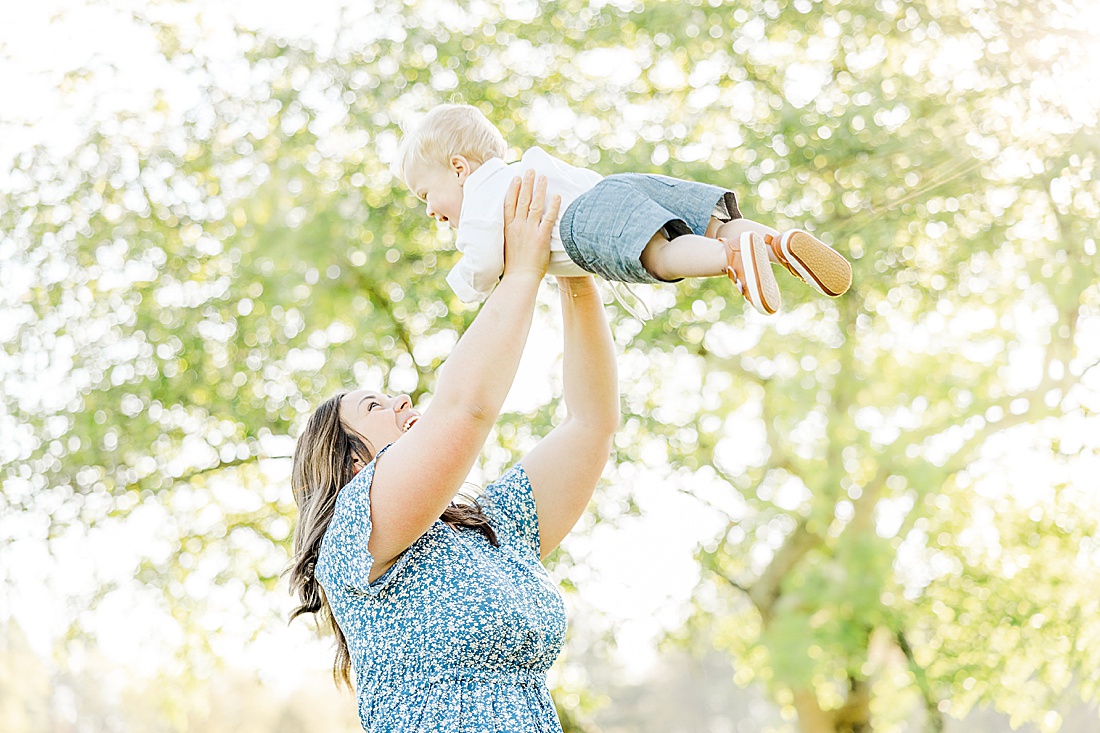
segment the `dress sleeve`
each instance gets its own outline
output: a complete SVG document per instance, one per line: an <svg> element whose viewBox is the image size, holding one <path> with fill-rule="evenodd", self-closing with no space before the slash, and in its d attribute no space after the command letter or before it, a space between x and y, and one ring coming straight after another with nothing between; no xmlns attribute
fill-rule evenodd
<svg viewBox="0 0 1100 733"><path fill-rule="evenodd" d="M351 590L374 596L391 581L405 563L408 552L403 553L385 574L371 583L369 579L374 560L368 548L372 528L370 492L377 461L384 452L385 447L338 494L332 519L322 539L315 575L327 591L338 589Z"/></svg>
<svg viewBox="0 0 1100 733"><path fill-rule="evenodd" d="M526 473L521 464L516 464L499 479L488 486L479 501L488 517L502 544L509 544L534 553L537 558L540 554L540 540L537 511L532 486Z"/></svg>
<svg viewBox="0 0 1100 733"><path fill-rule="evenodd" d="M464 302L480 302L485 300L501 278L504 266L504 238L502 221L477 219L462 223L456 236L456 246L464 255L447 276L447 282Z"/></svg>

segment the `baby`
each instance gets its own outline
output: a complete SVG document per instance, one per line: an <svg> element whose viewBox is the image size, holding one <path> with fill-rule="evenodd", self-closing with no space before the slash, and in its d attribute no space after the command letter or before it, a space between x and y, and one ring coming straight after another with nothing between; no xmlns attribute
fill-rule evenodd
<svg viewBox="0 0 1100 733"><path fill-rule="evenodd" d="M783 232L741 217L734 193L719 187L652 174L618 174L605 177L556 159L538 147L527 150L518 163L504 164L507 146L500 132L477 108L447 103L433 108L402 142L393 170L426 206L428 215L457 228L456 247L463 255L446 279L462 301L483 302L503 273L503 201L511 180L530 169L547 178L547 197L561 196L561 212L552 241L549 274L563 276L597 274L610 281L630 283L674 282L687 277L728 276L755 309L769 316L781 308L781 293L769 263L776 262L823 294L835 297L845 293L851 284L851 267L843 256L806 231L795 229Z"/></svg>

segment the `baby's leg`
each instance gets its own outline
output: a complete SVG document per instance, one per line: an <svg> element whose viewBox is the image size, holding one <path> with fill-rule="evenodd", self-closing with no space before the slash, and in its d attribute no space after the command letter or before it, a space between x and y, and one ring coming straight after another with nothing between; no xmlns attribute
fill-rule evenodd
<svg viewBox="0 0 1100 733"><path fill-rule="evenodd" d="M725 275L727 264L725 245L715 238L689 234L679 236L670 241L663 232L656 232L642 252L640 258L642 264L650 274L661 280L672 281L687 277L709 277Z"/></svg>
<svg viewBox="0 0 1100 733"><path fill-rule="evenodd" d="M769 235L777 239L781 234L776 230L748 219L735 219L727 222L711 217L705 236L686 234L668 240L662 231L657 232L643 250L640 259L647 271L658 279L670 281L688 277L712 277L725 275L727 268L726 246L719 238L730 240L735 248L739 246L741 234L752 231L762 236ZM779 261L769 247L769 258L773 263Z"/></svg>
<svg viewBox="0 0 1100 733"><path fill-rule="evenodd" d="M766 315L774 314L781 306L781 296L768 260L767 247L758 233L746 230L743 239L729 240L691 234L680 235L669 241L662 231L655 234L642 251L640 261L649 273L659 279L669 281L687 277L704 277L727 276L737 284L738 289L754 308Z"/></svg>
<svg viewBox="0 0 1100 733"><path fill-rule="evenodd" d="M778 230L748 219L735 219L724 222L712 217L707 229L707 237L730 239L739 242L740 235L745 232L754 232L762 236L767 244L774 240L778 241L780 234ZM769 260L776 264L781 262L769 246Z"/></svg>

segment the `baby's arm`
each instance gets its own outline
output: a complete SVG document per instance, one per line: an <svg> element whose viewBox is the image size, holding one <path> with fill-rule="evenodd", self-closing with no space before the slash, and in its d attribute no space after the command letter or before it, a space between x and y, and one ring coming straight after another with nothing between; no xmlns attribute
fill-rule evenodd
<svg viewBox="0 0 1100 733"><path fill-rule="evenodd" d="M463 302L483 302L496 285L503 273L504 265L504 247L503 224L492 220L462 221L458 230L456 244L463 253L462 258L447 276L447 282Z"/></svg>

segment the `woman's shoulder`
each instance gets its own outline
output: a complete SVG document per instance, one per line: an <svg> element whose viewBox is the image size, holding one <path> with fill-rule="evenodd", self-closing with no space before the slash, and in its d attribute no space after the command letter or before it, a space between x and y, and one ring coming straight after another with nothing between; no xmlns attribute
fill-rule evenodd
<svg viewBox="0 0 1100 733"><path fill-rule="evenodd" d="M505 542L512 541L519 541L523 546L538 552L539 542L538 516L531 483L521 463L516 463L511 467L498 479L489 485L478 500L494 528Z"/></svg>

